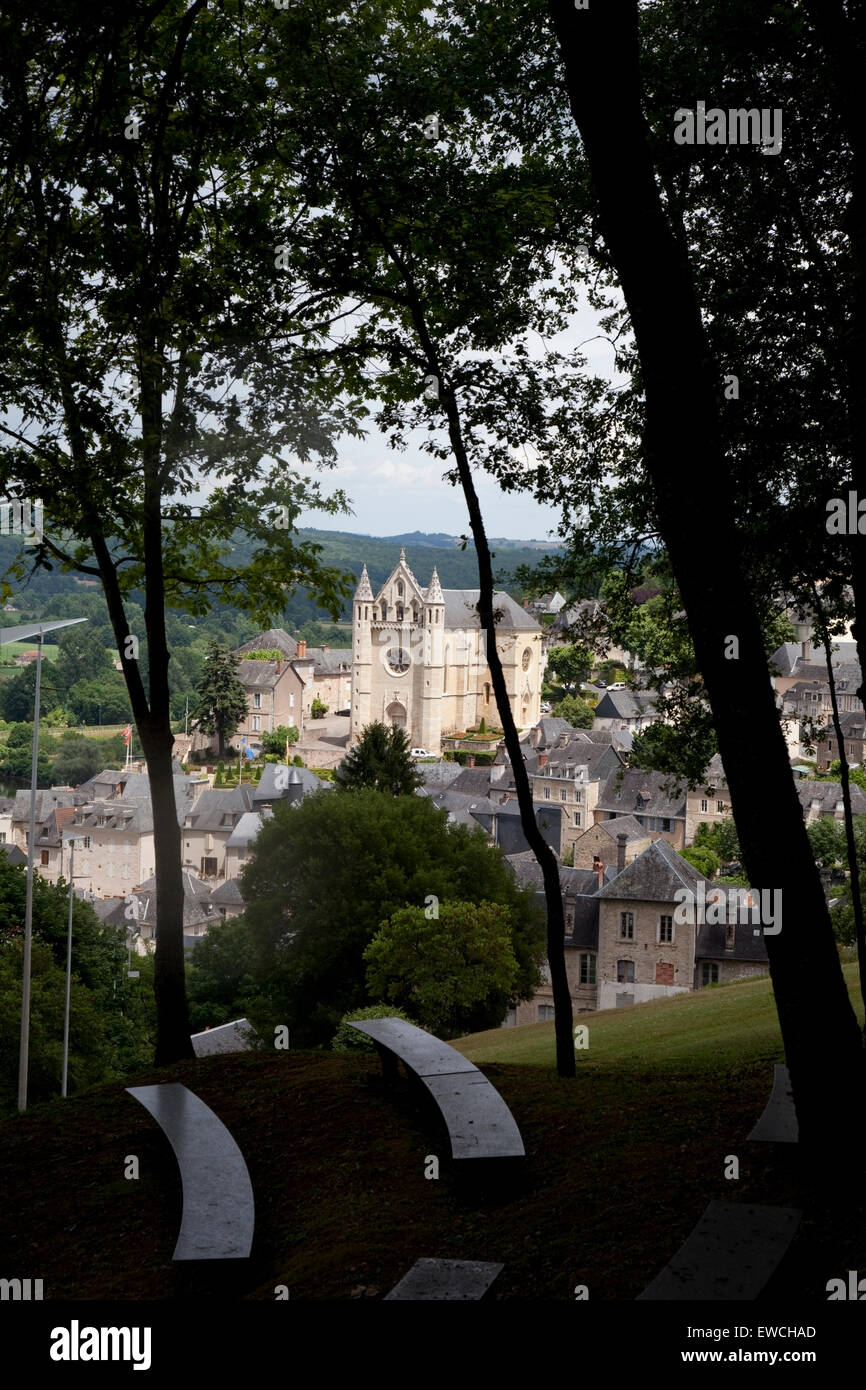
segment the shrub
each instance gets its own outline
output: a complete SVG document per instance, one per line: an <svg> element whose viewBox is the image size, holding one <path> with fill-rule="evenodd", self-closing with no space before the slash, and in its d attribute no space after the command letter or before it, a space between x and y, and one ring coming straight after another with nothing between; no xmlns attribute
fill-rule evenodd
<svg viewBox="0 0 866 1390"><path fill-rule="evenodd" d="M345 1053L360 1052L372 1053L376 1047L370 1037L349 1026L349 1021L354 1020L360 1021L372 1019L397 1017L406 1021L411 1021L403 1011L395 1006L376 1005L350 1011L343 1015L331 1044L332 1050Z"/></svg>

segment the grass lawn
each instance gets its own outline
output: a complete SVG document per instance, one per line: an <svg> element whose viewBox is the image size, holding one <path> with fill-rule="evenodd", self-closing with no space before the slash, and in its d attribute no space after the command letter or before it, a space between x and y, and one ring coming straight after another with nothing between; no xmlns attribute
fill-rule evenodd
<svg viewBox="0 0 866 1390"><path fill-rule="evenodd" d="M711 1199L807 1208L797 1240L763 1296L771 1304L826 1300L825 1283L849 1269L866 1269L866 1208L855 1166L847 1173L845 1214L808 1202L795 1145L748 1144L747 1136L770 1094L773 1061L782 1057L768 981L755 981L581 1019L589 1028L590 1047L578 1056L577 1080L558 1079L552 1065L553 1024L495 1031L460 1041L460 1050L480 1063L513 1111L528 1151L525 1163L498 1181L447 1160L448 1146L427 1093L404 1078L388 1091L375 1059L326 1053L239 1054L186 1063L145 1074L126 1084L178 1080L193 1088L229 1126L248 1162L256 1198L256 1236L252 1259L231 1272L238 1296L271 1301L277 1284L287 1284L292 1300L382 1297L420 1255L505 1262L490 1298L573 1301L574 1286L587 1283L591 1300L633 1300L676 1250ZM0 1123L0 1246L6 1253L5 1274L44 1278L46 1298L170 1298L179 1292L203 1292L194 1275L170 1263L180 1217L180 1187L174 1159L156 1124L117 1082ZM741 1160L739 1181L724 1180L725 1159L733 1153ZM124 1162L130 1153L139 1156L140 1179L124 1180ZM426 1155L440 1157L440 1180L424 1179Z"/></svg>

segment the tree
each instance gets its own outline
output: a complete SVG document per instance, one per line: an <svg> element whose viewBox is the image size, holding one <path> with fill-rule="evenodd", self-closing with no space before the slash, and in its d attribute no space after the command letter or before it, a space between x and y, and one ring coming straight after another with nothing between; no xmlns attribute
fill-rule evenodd
<svg viewBox="0 0 866 1390"><path fill-rule="evenodd" d="M54 669L59 690L68 691L80 681L96 678L113 670L112 660L99 635L87 624L60 631L57 637L58 652L54 662Z"/></svg>
<svg viewBox="0 0 866 1390"><path fill-rule="evenodd" d="M249 927L241 916L212 924L204 937L197 941L188 970L188 988L191 1026L195 1032L245 1016L257 991L253 978L254 949Z"/></svg>
<svg viewBox="0 0 866 1390"><path fill-rule="evenodd" d="M236 674L240 660L219 643L210 642L197 689L198 701L191 715L195 725L205 733L217 736L217 757L222 758L227 744L247 714L247 700L245 691Z"/></svg>
<svg viewBox="0 0 866 1390"><path fill-rule="evenodd" d="M862 1093L864 1074L860 1034L843 979L820 880L813 863L773 699L756 608L740 567L741 538L733 521L732 477L719 425L720 366L714 359L704 331L686 246L661 198L641 104L640 44L637 0L617 0L579 12L562 0L551 0L549 7L562 58L570 105L587 154L606 248L620 281L633 327L645 394L644 456L658 522L682 598L713 717L750 882L777 885L793 906L782 933L766 939L775 996L805 1152L825 1172L829 1158L858 1144L863 1125L859 1106L850 1106L850 1096ZM696 456L715 478L717 527L715 541L729 559L724 575L709 573L689 531L690 485ZM776 811L770 824L753 797L753 769L760 765ZM618 78L617 102L606 101L602 62L615 61ZM726 657L731 633L738 639L738 661Z"/></svg>
<svg viewBox="0 0 866 1390"><path fill-rule="evenodd" d="M129 720L131 711L128 691L123 675L111 669L96 677L81 679L68 691L67 706L70 712L83 723L92 725L121 723Z"/></svg>
<svg viewBox="0 0 866 1390"><path fill-rule="evenodd" d="M566 695L555 704L554 709L556 717L564 719L574 728L588 729L592 728L595 716L593 708L578 696Z"/></svg>
<svg viewBox="0 0 866 1390"><path fill-rule="evenodd" d="M12 568L15 575L59 564L100 581L149 774L154 820L158 930L154 973L158 1010L157 1065L192 1055L184 981L180 834L175 811L166 607L198 616L227 594L263 622L282 612L288 591L304 583L336 619L349 579L321 563L315 544L297 539L296 517L307 506L339 511L345 502L286 466L286 452L303 465L333 457L332 434L358 429L352 387L293 358L293 342L311 346L327 328L328 305L300 288L293 299L279 249L312 215L263 157L273 131L273 95L257 60L249 60L277 11L244 12L182 0L106 13L75 0L45 29L45 14L15 0L0 19L0 162L6 234L0 246L0 271L6 291L0 310L0 368L4 400L0 485L6 497L50 497L50 525ZM140 651L131 622L135 598L143 596L146 643ZM282 57L287 81L303 56L290 45ZM248 543L244 562L230 560L238 532Z"/></svg>
<svg viewBox="0 0 866 1390"><path fill-rule="evenodd" d="M360 788L370 788L396 796L411 796L424 782L414 761L410 756L408 740L404 730L378 722L373 722L365 727L357 744L348 753L338 768L335 777L335 785L342 790L354 791Z"/></svg>
<svg viewBox="0 0 866 1390"><path fill-rule="evenodd" d="M104 751L95 740L82 737L72 740L64 740L51 766L50 776L52 785L79 785L109 765L106 761Z"/></svg>
<svg viewBox="0 0 866 1390"><path fill-rule="evenodd" d="M518 973L518 964L511 945L511 932L506 909L493 903L441 902L437 917L427 915L422 907L408 907L394 913L385 921L363 954L367 965L367 988L372 998L396 1002L408 1011L413 1020L445 1039L499 1025L504 1019Z"/></svg>
<svg viewBox="0 0 866 1390"><path fill-rule="evenodd" d="M262 753L285 757L287 744L291 745L298 741L300 736L298 728L294 725L290 727L281 725L262 735Z"/></svg>
<svg viewBox="0 0 866 1390"><path fill-rule="evenodd" d="M682 849L679 853L707 879L712 879L718 871L720 866L719 856L707 845L695 845Z"/></svg>
<svg viewBox="0 0 866 1390"><path fill-rule="evenodd" d="M14 675L0 686L0 712L3 718L9 721L32 721L35 701L35 662ZM59 703L56 693L56 688L48 664L43 657L43 668L40 686L40 717Z"/></svg>
<svg viewBox="0 0 866 1390"><path fill-rule="evenodd" d="M824 868L831 868L847 862L847 849L844 828L832 818L823 816L807 827L807 835L815 861Z"/></svg>
<svg viewBox="0 0 866 1390"><path fill-rule="evenodd" d="M553 672L559 684L564 686L573 693L576 687L589 677L593 661L592 655L585 647L574 645L552 647L548 654L548 670Z"/></svg>
<svg viewBox="0 0 866 1390"><path fill-rule="evenodd" d="M357 1021L395 1017L405 1019L408 1023L413 1021L404 1011L393 1005L373 1005L365 1008L350 1010L340 1022L331 1044L332 1050L343 1053L375 1053L375 1044L370 1036L350 1026L350 1021Z"/></svg>
<svg viewBox="0 0 866 1390"><path fill-rule="evenodd" d="M390 795L361 787L350 795L326 792L304 799L299 805L275 804L273 818L263 824L241 882L247 920L255 949L254 976L263 1000L252 1020L265 1036L279 1023L287 1024L300 1045L327 1043L345 1012L370 1004L363 953L384 920L409 905L432 913L445 901L498 903L507 911L519 970L513 993L519 998L529 998L540 980L538 963L543 951L543 927L530 890L520 889L499 851L488 844L483 831L449 824L445 815L427 797Z"/></svg>

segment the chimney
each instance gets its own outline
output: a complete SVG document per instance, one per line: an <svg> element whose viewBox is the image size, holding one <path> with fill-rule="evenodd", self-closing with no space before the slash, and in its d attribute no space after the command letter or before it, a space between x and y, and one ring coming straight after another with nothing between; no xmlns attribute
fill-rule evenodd
<svg viewBox="0 0 866 1390"><path fill-rule="evenodd" d="M598 891L604 887L604 877L605 867L603 862L597 854L593 859L593 870L596 871L598 880Z"/></svg>
<svg viewBox="0 0 866 1390"><path fill-rule="evenodd" d="M543 752L539 754L538 764L539 768L543 767L547 764L548 760L548 752Z"/></svg>
<svg viewBox="0 0 866 1390"><path fill-rule="evenodd" d="M529 607L530 600L528 597L523 599L523 605L524 609L528 609Z"/></svg>
<svg viewBox="0 0 866 1390"><path fill-rule="evenodd" d="M619 874L623 872L626 866L626 850L627 836L625 832L620 832L617 836L617 873Z"/></svg>
<svg viewBox="0 0 866 1390"><path fill-rule="evenodd" d="M307 646L306 639L299 639L297 643L297 659L304 659L306 656L306 652Z"/></svg>
<svg viewBox="0 0 866 1390"><path fill-rule="evenodd" d="M469 768L475 768L475 755L471 753L467 754L466 767Z"/></svg>
<svg viewBox="0 0 866 1390"><path fill-rule="evenodd" d="M283 663L281 659L276 660L277 674L278 675L282 674Z"/></svg>

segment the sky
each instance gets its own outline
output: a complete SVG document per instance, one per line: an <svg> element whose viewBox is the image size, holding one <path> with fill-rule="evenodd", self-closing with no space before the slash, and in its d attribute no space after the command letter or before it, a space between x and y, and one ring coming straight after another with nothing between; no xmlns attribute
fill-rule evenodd
<svg viewBox="0 0 866 1390"><path fill-rule="evenodd" d="M368 435L362 440L346 437L340 442L338 467L323 473L312 472L327 493L342 487L351 501L354 515L335 516L322 512L307 511L299 519L298 525L380 536L419 531L427 533L442 532L457 536L469 533L469 522L462 491L442 479L448 464L432 457L410 443L404 453L389 449L385 438L367 421ZM530 493L504 493L493 478L478 470L475 479L488 536L521 540L555 539L558 510L538 503ZM609 378L614 375L612 348L601 336L594 313L582 304L569 330L550 342L559 349L581 347L589 371ZM415 435L419 441L425 437L423 430Z"/></svg>

